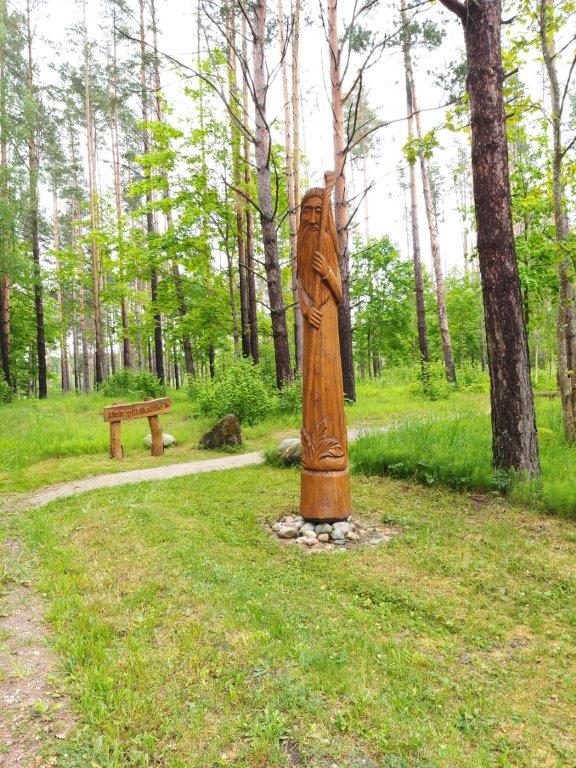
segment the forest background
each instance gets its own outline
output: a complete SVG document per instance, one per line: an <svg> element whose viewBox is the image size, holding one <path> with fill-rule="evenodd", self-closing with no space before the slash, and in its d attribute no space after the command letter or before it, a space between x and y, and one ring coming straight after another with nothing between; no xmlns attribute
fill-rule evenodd
<svg viewBox="0 0 576 768"><path fill-rule="evenodd" d="M466 67L458 21L437 3L393 4L370 2L277 5L203 2L183 12L168 2L39 3L1 3L0 78L1 215L0 252L0 338L3 399L16 394L46 396L50 390L89 392L123 369L148 371L162 383L181 387L188 378L214 377L241 355L252 359L270 386L287 387L299 369L301 320L295 298L295 239L300 191L321 182L323 169L337 167L336 212L348 297L342 309L341 328L346 395L355 399L355 376L377 376L396 366L412 366L417 379L424 363L436 384L428 389L433 397L459 383L481 387L487 359L472 202ZM573 269L574 147L575 98L569 82L574 68L573 3L542 0L504 11L504 82L516 249L533 378L547 388L555 388L561 264L570 281ZM556 167L560 164L565 232L559 232L554 214ZM545 53L552 54L562 110L558 116ZM557 146L555 129L562 127L564 142Z"/></svg>

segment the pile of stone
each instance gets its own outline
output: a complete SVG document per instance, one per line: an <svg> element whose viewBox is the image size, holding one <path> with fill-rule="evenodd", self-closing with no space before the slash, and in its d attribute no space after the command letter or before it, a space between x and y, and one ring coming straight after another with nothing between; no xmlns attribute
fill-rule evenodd
<svg viewBox="0 0 576 768"><path fill-rule="evenodd" d="M351 519L341 522L316 524L304 520L301 516L293 515L287 515L273 525L272 529L280 539L291 539L304 546L311 547L333 548L360 541L361 536L357 529L357 524Z"/></svg>

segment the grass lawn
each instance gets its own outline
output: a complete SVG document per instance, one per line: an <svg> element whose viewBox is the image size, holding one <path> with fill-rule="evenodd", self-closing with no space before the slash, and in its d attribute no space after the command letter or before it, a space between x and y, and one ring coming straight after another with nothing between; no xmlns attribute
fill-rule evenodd
<svg viewBox="0 0 576 768"><path fill-rule="evenodd" d="M537 515L488 496L469 496L386 478L353 478L353 503L356 514L367 520L396 522L403 532L385 547L312 555L271 540L264 525L297 505L298 471L259 467L97 492L4 518L4 534L22 538L31 556L25 570L8 576L31 579L48 598L55 645L80 724L69 738L53 747L59 768L189 768L302 766L315 768L412 768L575 767L576 761L576 533L572 522Z"/></svg>
<svg viewBox="0 0 576 768"><path fill-rule="evenodd" d="M194 404L182 390L168 393L173 404L172 411L160 417L163 430L177 437L178 445L167 450L164 457L153 458L143 446L143 438L149 432L146 418L123 423L122 436L125 452L124 460L109 459L109 426L102 419L102 408L120 398L106 398L99 394L83 395L51 396L45 400L20 400L1 406L2 428L0 435L0 495L33 490L43 486L94 475L208 458L213 455L197 448L202 434L212 426L213 420L196 417ZM434 403L412 396L401 386L384 386L378 383L362 382L358 386L358 403L347 408L348 424L370 427L381 426L408 416L433 412L439 416L453 412L470 413L487 408L486 395L457 393L450 400ZM299 434L300 416L284 416L243 428L245 444L241 450L251 451L263 449L273 438Z"/></svg>
<svg viewBox="0 0 576 768"><path fill-rule="evenodd" d="M537 398L537 420L541 467L541 478L531 482L493 471L491 463L491 431L489 415L483 413L471 414L457 411L448 418L436 411L432 417L425 415L406 419L391 430L364 435L351 448L352 463L356 470L365 474L386 474L399 478L416 479L429 485L442 484L455 488L485 491L508 491L511 500L550 512L576 518L576 446L567 445L564 438L559 401Z"/></svg>

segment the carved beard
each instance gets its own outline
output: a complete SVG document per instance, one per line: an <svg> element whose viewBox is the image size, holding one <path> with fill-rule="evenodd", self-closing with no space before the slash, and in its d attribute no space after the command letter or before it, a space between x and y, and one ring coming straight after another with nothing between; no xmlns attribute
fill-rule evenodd
<svg viewBox="0 0 576 768"><path fill-rule="evenodd" d="M302 286L311 299L313 297L315 284L317 275L312 266L312 256L318 245L318 230L314 230L308 225L301 225L298 232L297 243L298 265L298 276Z"/></svg>

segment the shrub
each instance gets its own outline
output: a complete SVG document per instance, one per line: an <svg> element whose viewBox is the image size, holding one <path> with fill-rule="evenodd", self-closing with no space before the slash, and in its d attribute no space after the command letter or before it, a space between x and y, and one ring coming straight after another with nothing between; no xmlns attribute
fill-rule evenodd
<svg viewBox="0 0 576 768"><path fill-rule="evenodd" d="M416 383L412 385L411 389L414 393L433 401L442 399L446 399L455 391L455 386L447 381L445 371L444 364L437 362L430 362L424 364L422 368L417 368Z"/></svg>
<svg viewBox="0 0 576 768"><path fill-rule="evenodd" d="M0 377L0 403L7 403L11 401L12 397L12 391L10 387L3 377Z"/></svg>
<svg viewBox="0 0 576 768"><path fill-rule="evenodd" d="M278 402L277 409L279 413L288 414L299 414L302 409L302 399L303 395L302 384L302 379L299 374L292 383L286 384L278 393Z"/></svg>
<svg viewBox="0 0 576 768"><path fill-rule="evenodd" d="M108 397L131 397L141 399L145 397L163 397L166 393L166 388L155 375L144 371L139 372L128 369L124 369L114 374L99 386L100 392Z"/></svg>
<svg viewBox="0 0 576 768"><path fill-rule="evenodd" d="M276 407L276 399L265 383L261 369L245 358L231 361L217 376L214 381L204 380L192 380L189 385L189 395L196 403L201 414L219 419L229 413L235 414L241 423L254 424L264 419Z"/></svg>

